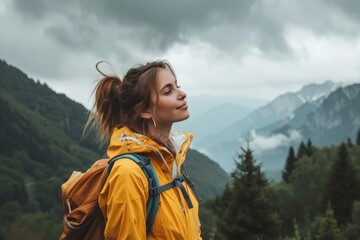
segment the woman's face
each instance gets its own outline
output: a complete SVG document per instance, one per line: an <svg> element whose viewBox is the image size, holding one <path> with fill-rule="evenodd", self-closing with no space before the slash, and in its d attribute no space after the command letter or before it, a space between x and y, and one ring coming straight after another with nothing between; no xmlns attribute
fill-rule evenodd
<svg viewBox="0 0 360 240"><path fill-rule="evenodd" d="M178 86L175 78L171 71L167 68L160 68L157 73L156 86L156 90L158 94L158 101L155 101L154 108L154 112L156 121L162 126L171 126L175 122L183 121L189 117L188 107L185 99L187 94L180 90Z"/></svg>

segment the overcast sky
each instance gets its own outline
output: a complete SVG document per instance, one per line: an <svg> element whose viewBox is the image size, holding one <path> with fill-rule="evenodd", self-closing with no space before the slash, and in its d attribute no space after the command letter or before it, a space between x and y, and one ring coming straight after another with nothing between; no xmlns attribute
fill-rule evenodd
<svg viewBox="0 0 360 240"><path fill-rule="evenodd" d="M315 82L319 83L329 79L338 82L360 82L360 0L247 0L229 0L225 1L213 0L146 0L140 1L96 0L0 0L0 58L19 68L32 78L46 83L52 88L89 107L91 103L90 94L99 76L94 67L99 60L108 60L114 67L104 67L108 73L117 73L121 78L129 67L151 60L168 59L175 69L180 85L191 96L205 93L214 94L232 94L270 100L287 91L297 91L305 84Z"/></svg>

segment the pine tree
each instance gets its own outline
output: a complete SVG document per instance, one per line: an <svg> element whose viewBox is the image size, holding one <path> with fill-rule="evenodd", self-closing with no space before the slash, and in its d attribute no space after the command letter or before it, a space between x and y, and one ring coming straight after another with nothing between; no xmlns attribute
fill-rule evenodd
<svg viewBox="0 0 360 240"><path fill-rule="evenodd" d="M307 148L303 141L301 141L300 146L299 144L297 155L297 159L299 160L303 157L307 155Z"/></svg>
<svg viewBox="0 0 360 240"><path fill-rule="evenodd" d="M312 142L310 138L309 138L307 142L306 149L306 155L309 156L309 157L313 155L313 154L316 149L312 144Z"/></svg>
<svg viewBox="0 0 360 240"><path fill-rule="evenodd" d="M222 239L279 239L279 224L278 217L273 208L272 203L269 197L269 193L268 182L265 176L261 171L260 165L256 165L253 156L252 151L248 145L246 149L242 148L237 160L236 161L236 167L231 175L232 181L231 188L232 192L229 204L228 209L224 210L221 221L226 223L226 227L218 225L218 233L215 235L223 237Z"/></svg>
<svg viewBox="0 0 360 240"><path fill-rule="evenodd" d="M357 196L357 190L358 182L356 169L349 155L346 144L344 143L340 146L337 159L334 162L331 168L329 177L328 181L327 192L328 193L325 200L327 202L331 202L335 217L340 227L347 225L351 221L352 207L353 203Z"/></svg>
<svg viewBox="0 0 360 240"><path fill-rule="evenodd" d="M360 146L360 128L358 131L356 142L357 145Z"/></svg>
<svg viewBox="0 0 360 240"><path fill-rule="evenodd" d="M284 169L282 173L282 179L287 183L291 182L290 181L290 178L291 174L293 171L295 167L295 162L296 164L297 158L295 156L294 148L292 146L289 148L289 152L288 155Z"/></svg>
<svg viewBox="0 0 360 240"><path fill-rule="evenodd" d="M317 240L340 240L342 239L340 230L339 229L337 225L337 223L334 217L330 202L327 207L325 217L321 219L319 232L317 236Z"/></svg>

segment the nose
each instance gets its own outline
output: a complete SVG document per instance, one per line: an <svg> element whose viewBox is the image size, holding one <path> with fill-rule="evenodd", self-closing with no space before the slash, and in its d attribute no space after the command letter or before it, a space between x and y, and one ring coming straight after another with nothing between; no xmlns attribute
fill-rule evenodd
<svg viewBox="0 0 360 240"><path fill-rule="evenodd" d="M179 92L178 99L181 100L185 99L187 95L185 92L179 89Z"/></svg>

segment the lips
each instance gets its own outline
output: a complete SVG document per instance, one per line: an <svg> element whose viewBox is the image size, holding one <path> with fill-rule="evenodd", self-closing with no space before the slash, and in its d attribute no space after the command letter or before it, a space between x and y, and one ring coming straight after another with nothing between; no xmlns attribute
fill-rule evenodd
<svg viewBox="0 0 360 240"><path fill-rule="evenodd" d="M182 104L178 107L175 109L184 109L188 107L186 102Z"/></svg>

